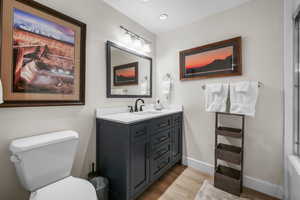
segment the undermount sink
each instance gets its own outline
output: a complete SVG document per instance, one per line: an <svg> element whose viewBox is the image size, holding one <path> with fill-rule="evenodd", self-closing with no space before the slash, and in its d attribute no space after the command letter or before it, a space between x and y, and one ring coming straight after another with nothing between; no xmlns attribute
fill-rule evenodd
<svg viewBox="0 0 300 200"><path fill-rule="evenodd" d="M162 111L150 110L146 111L138 112L134 112L131 114L140 115L145 115L154 114L158 114L162 113Z"/></svg>

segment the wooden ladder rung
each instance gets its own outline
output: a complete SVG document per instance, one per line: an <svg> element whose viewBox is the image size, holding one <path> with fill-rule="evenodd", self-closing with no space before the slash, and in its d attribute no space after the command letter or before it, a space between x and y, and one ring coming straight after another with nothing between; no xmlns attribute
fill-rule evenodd
<svg viewBox="0 0 300 200"><path fill-rule="evenodd" d="M237 138L241 138L242 136L242 130L240 129L225 127L219 127L216 129L216 133L219 135L231 137Z"/></svg>
<svg viewBox="0 0 300 200"><path fill-rule="evenodd" d="M238 115L227 113L216 113L215 137L215 174L214 183L215 187L236 195L240 195L242 191L243 181L243 162L244 140L244 129L245 115ZM242 129L220 126L219 125L219 115L233 115L241 117L242 121ZM222 136L234 138L241 140L241 147L226 144L218 143L218 136ZM218 159L227 162L240 166L240 170L238 170L220 165L218 165Z"/></svg>

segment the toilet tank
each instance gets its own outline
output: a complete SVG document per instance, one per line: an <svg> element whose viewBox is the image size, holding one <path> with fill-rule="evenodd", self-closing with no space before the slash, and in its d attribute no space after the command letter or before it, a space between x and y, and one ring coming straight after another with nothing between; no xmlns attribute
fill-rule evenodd
<svg viewBox="0 0 300 200"><path fill-rule="evenodd" d="M12 154L11 159L15 166L18 176L23 187L27 190L31 192L50 184L62 179L70 175L74 159L79 138L77 132L68 130L66 131L54 132L46 134L35 136L14 140L10 145L10 150Z"/></svg>

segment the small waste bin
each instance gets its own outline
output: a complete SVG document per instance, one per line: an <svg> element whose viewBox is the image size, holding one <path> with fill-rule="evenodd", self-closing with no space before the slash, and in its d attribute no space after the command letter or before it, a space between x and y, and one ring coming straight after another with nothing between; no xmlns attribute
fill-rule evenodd
<svg viewBox="0 0 300 200"><path fill-rule="evenodd" d="M107 178L101 177L95 177L90 180L90 181L95 188L98 199L99 200L108 200L109 186L109 182Z"/></svg>

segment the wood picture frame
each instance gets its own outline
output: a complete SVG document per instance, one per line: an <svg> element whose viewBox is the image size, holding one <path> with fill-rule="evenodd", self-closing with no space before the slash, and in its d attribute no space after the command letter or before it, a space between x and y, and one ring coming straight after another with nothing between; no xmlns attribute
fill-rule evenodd
<svg viewBox="0 0 300 200"><path fill-rule="evenodd" d="M134 63L130 63L113 67L113 80L114 86L120 86L133 85L137 85L139 80L138 79L138 62L132 62Z"/></svg>
<svg viewBox="0 0 300 200"><path fill-rule="evenodd" d="M204 79L217 77L238 76L242 75L242 38L240 37L230 39L198 47L186 50L180 52L180 80L185 80Z"/></svg>
<svg viewBox="0 0 300 200"><path fill-rule="evenodd" d="M86 24L46 6L31 0L0 0L1 10L0 23L1 29L0 33L1 49L0 64L0 75L3 85L4 104L1 104L0 107L19 107L42 106L54 106L85 105L85 74L86 52Z"/></svg>

